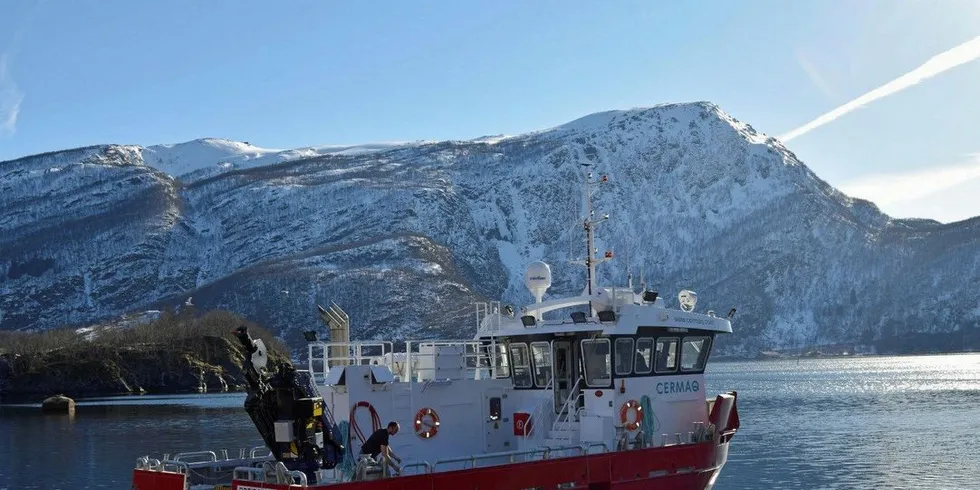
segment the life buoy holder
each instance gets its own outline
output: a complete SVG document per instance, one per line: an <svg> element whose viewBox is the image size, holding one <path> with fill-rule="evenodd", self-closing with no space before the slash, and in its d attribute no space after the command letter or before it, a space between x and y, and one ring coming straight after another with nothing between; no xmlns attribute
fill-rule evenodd
<svg viewBox="0 0 980 490"><path fill-rule="evenodd" d="M628 431L633 431L638 429L641 423L643 415L642 412L642 406L637 400L629 400L623 404L620 411L620 415L621 421L625 426ZM634 418L630 421L630 413L631 409L635 414Z"/></svg>
<svg viewBox="0 0 980 490"><path fill-rule="evenodd" d="M416 415L414 422L414 431L420 438L427 439L433 437L437 434L440 423L438 414L431 408L426 407L419 410ZM431 422L424 422L425 417L431 419Z"/></svg>

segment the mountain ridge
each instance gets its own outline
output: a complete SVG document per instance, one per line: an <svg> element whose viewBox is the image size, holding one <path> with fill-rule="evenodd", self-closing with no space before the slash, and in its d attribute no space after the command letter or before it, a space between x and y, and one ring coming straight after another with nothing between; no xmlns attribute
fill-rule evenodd
<svg viewBox="0 0 980 490"><path fill-rule="evenodd" d="M230 156L181 159L177 176L164 171L172 160L147 158L181 145L103 145L0 162L0 226L11 231L0 242L0 328L49 328L55 324L91 320L194 296L195 302L245 313L294 339L299 330L317 327L312 305L335 300L353 315L355 337L466 335L455 323L473 324L470 302L501 299L515 305L530 301L521 277L525 263L544 259L553 264L555 294L581 290L584 273L563 262L583 254L584 240L577 228L583 162L612 182L596 196L597 210L613 217L598 230L597 248L615 250L618 259L600 268L600 279L619 284L642 266L653 286L667 296L683 288L697 289L703 303L719 311L740 304L735 335L718 346L730 353L831 342L879 339L926 331L950 333L978 327L967 292L980 279L977 249L980 220L945 225L931 220L895 220L866 200L850 198L822 180L781 143L729 115L711 102L694 102L591 114L552 128L511 136L485 136L468 140L323 147L331 150L269 150L229 140L202 139L230 149ZM963 302L959 307L942 298L906 298L913 282L929 280ZM938 312L943 325L921 325Z"/></svg>

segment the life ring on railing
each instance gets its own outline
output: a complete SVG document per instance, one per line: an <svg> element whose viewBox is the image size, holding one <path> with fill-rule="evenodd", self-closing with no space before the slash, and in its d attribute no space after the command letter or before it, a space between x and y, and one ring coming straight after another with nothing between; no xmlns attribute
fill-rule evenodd
<svg viewBox="0 0 980 490"><path fill-rule="evenodd" d="M438 414L431 408L426 407L417 412L414 422L414 430L417 435L422 438L425 439L433 437L437 434L440 423ZM431 422L422 422L425 417L431 418ZM424 430L423 428L423 424L427 426Z"/></svg>
<svg viewBox="0 0 980 490"><path fill-rule="evenodd" d="M353 431L363 445L366 439L364 435L361 431L357 423L355 416L356 411L360 407L365 407L369 410L372 420L372 433L381 428L381 420L375 408L368 401L358 401L351 409L349 418L350 422L349 429ZM352 439L348 434L348 440Z"/></svg>
<svg viewBox="0 0 980 490"><path fill-rule="evenodd" d="M633 431L639 428L643 417L642 410L642 406L637 400L629 400L622 405L620 412L621 421L625 426L628 431ZM631 422L629 414L632 409L635 413L635 416Z"/></svg>

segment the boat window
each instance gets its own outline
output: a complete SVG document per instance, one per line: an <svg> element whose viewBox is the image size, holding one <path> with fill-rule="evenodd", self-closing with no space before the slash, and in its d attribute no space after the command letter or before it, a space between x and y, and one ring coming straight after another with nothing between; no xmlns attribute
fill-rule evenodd
<svg viewBox="0 0 980 490"><path fill-rule="evenodd" d="M585 365L585 381L590 386L607 386L611 383L610 354L610 344L608 339L582 340L582 354Z"/></svg>
<svg viewBox="0 0 980 490"><path fill-rule="evenodd" d="M546 388L551 379L552 371L551 344L547 342L533 342L531 345L532 360L534 364L534 381L537 386L541 388Z"/></svg>
<svg viewBox="0 0 980 490"><path fill-rule="evenodd" d="M707 358L709 343L709 337L685 337L681 352L681 371L699 371L704 369Z"/></svg>
<svg viewBox="0 0 980 490"><path fill-rule="evenodd" d="M652 364L653 338L640 338L636 340L636 356L634 368L634 374L649 374L652 370Z"/></svg>
<svg viewBox="0 0 980 490"><path fill-rule="evenodd" d="M618 338L615 343L615 354L616 360L615 375L629 375L632 371L633 357L633 338Z"/></svg>
<svg viewBox="0 0 980 490"><path fill-rule="evenodd" d="M532 386L532 381L528 353L528 349L526 343L512 343L510 346L510 356L512 375L514 386L527 388Z"/></svg>
<svg viewBox="0 0 980 490"><path fill-rule="evenodd" d="M678 338L658 338L656 343L655 364L655 370L658 373L673 372L677 370L677 350Z"/></svg>
<svg viewBox="0 0 980 490"><path fill-rule="evenodd" d="M491 421L496 421L500 419L501 415L501 397L491 397L489 400L489 413Z"/></svg>
<svg viewBox="0 0 980 490"><path fill-rule="evenodd" d="M495 378L506 378L510 376L509 363L507 353L507 346L504 344L496 344L495 363Z"/></svg>

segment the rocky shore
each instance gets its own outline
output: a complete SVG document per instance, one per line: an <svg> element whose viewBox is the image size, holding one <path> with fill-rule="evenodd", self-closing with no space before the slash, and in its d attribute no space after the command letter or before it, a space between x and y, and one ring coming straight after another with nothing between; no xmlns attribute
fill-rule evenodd
<svg viewBox="0 0 980 490"><path fill-rule="evenodd" d="M231 332L234 327L245 322L233 315L222 313L195 318L164 318L152 324L119 330L104 327L100 335L87 339L76 331L58 334L54 339L52 334L23 334L14 342L8 333L0 347L0 399L42 399L57 392L73 397L142 393L161 394L238 391L243 390L244 376L241 368L245 354ZM290 362L285 351L277 341L261 328L249 324L250 333L266 341L272 365ZM25 337L32 335L50 337L45 339Z"/></svg>

